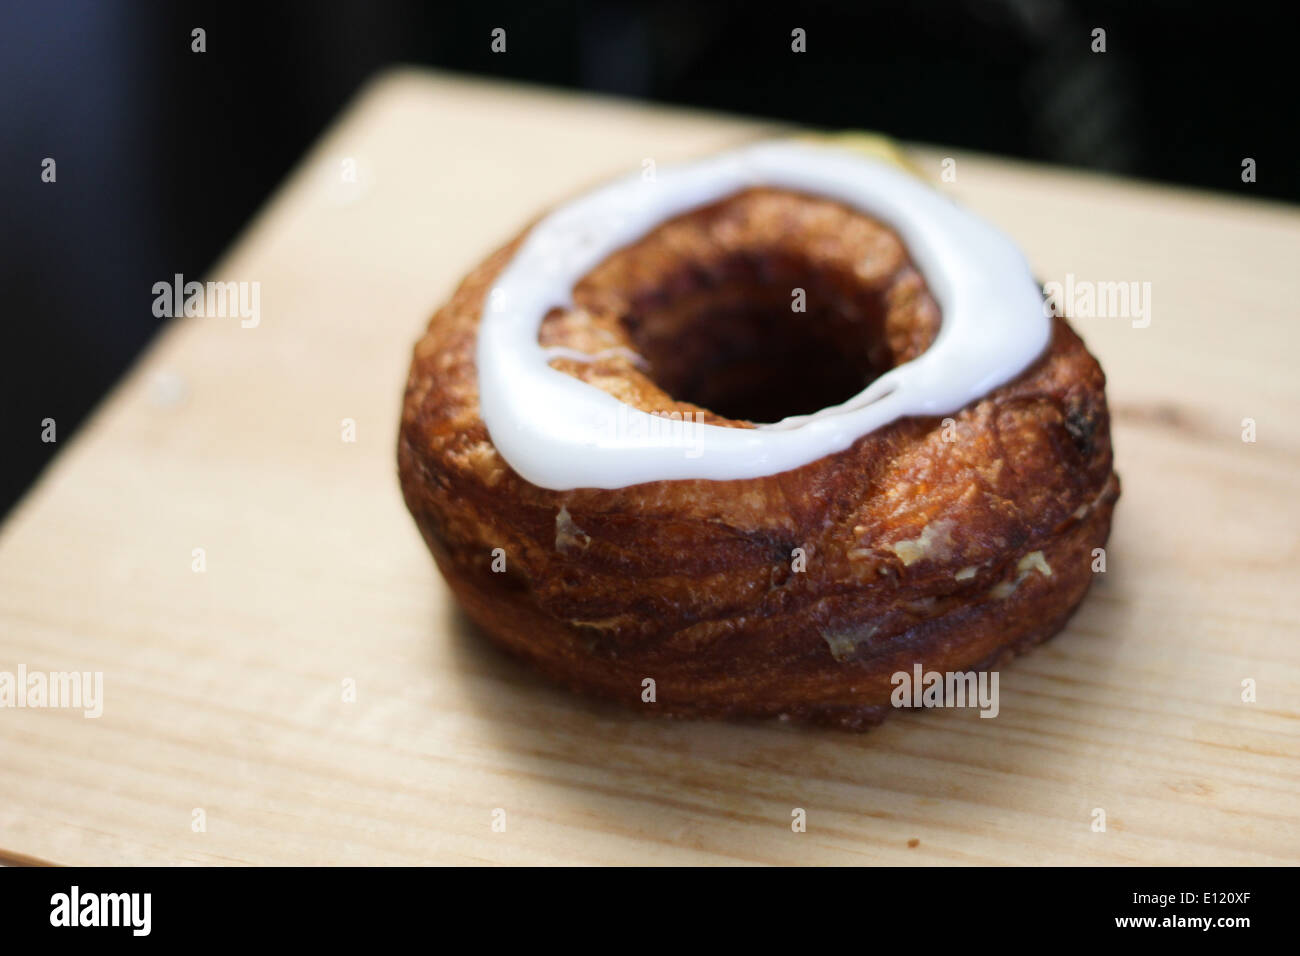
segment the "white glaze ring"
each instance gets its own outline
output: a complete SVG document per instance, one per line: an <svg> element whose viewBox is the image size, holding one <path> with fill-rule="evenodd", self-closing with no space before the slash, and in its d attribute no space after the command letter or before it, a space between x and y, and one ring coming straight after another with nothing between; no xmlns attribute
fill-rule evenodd
<svg viewBox="0 0 1300 956"><path fill-rule="evenodd" d="M658 172L653 182L636 175L608 184L550 213L531 230L489 294L480 323L476 355L481 413L492 442L508 464L526 480L547 489L616 488L652 481L685 479L746 480L794 469L844 449L869 432L907 415L942 416L959 410L1024 371L1045 349L1052 331L1039 288L1021 252L1002 232L888 163L838 149L779 140ZM898 233L941 309L940 331L926 353L881 375L859 394L839 405L750 429L693 424L689 442L665 441L662 421L550 366L537 336L544 317L551 308L571 308L573 285L614 251L639 239L666 220L756 185L783 188L836 200L880 220Z"/></svg>

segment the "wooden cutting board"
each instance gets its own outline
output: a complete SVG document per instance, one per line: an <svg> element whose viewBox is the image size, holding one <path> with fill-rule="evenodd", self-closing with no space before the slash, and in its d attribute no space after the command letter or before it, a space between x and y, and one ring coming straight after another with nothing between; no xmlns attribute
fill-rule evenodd
<svg viewBox="0 0 1300 956"><path fill-rule="evenodd" d="M1043 280L1151 282L1151 324L1137 329L1128 318L1080 318L1076 325L1107 369L1123 492L1103 574L1066 632L1001 672L1001 714L990 721L971 711L901 712L867 735L766 724L664 723L570 698L483 644L462 621L404 509L395 476L394 439L410 349L432 311L473 263L551 203L612 175L731 146L777 129L714 116L398 70L371 84L207 278L261 283L261 324L244 329L236 318L181 318L172 323L11 516L0 535L0 670L103 672L103 716L66 709L0 709L0 860L69 863L1300 863L1300 543L1297 316L1300 214L1294 209L931 149L908 150L921 173L938 182L945 156L957 160L949 192L1017 237ZM794 809L806 810L807 832L792 832ZM1242 441L1244 418L1254 419L1257 441ZM343 419L355 421L356 442L343 442Z"/></svg>

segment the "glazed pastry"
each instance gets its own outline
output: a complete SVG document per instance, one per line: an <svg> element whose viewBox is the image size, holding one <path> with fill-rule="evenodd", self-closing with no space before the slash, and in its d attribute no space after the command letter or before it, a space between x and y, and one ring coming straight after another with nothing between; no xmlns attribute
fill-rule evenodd
<svg viewBox="0 0 1300 956"><path fill-rule="evenodd" d="M826 146L780 141L613 183L555 210L471 272L415 347L398 442L403 495L438 565L467 614L494 641L576 690L674 716L778 716L862 727L887 714L897 672L987 669L1060 630L1091 584L1093 549L1105 544L1117 495L1102 370L1063 318L1050 316L1022 254L1000 232L888 163Z"/></svg>

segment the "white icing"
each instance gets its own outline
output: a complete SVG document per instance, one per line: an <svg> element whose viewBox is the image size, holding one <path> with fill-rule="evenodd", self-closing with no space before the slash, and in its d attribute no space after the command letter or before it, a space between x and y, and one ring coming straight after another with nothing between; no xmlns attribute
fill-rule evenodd
<svg viewBox="0 0 1300 956"><path fill-rule="evenodd" d="M508 464L526 480L547 489L616 488L651 481L685 479L748 479L788 471L844 449L862 436L901 417L946 415L958 410L1021 373L1046 348L1051 328L1039 288L1022 254L1002 232L894 166L843 150L791 142L769 142L674 168L661 168L652 182L635 175L604 186L552 212L532 229L488 295L480 325L476 356L481 413L493 443ZM783 188L836 200L883 221L898 233L941 310L941 329L928 351L880 376L859 394L839 405L746 430L689 422L689 440L673 436L663 421L548 365L552 353L537 342L540 325L550 309L572 307L572 286L614 251L639 239L666 220L755 185Z"/></svg>

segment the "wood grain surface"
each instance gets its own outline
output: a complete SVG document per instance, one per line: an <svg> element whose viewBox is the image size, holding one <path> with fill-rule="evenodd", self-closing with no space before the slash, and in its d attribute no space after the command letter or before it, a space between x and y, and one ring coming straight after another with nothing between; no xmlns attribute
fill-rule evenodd
<svg viewBox="0 0 1300 956"><path fill-rule="evenodd" d="M1001 672L1000 716L986 721L971 710L901 712L867 735L766 724L666 723L570 698L490 649L461 619L403 507L394 471L395 432L410 349L432 311L470 266L550 204L612 175L715 150L778 131L752 122L398 70L372 82L207 278L261 283L261 324L214 317L175 319L9 518L0 537L0 670L103 672L103 716L67 709L0 708L0 860L66 863L1300 863L1300 542L1297 317L1298 210L926 148L908 150L921 173L938 182L943 157L956 158L956 181L939 185L1017 238L1043 280L1150 282L1151 324L1138 329L1126 318L1079 318L1077 327L1107 369L1123 492L1103 574L1066 632ZM793 809L806 810L808 832L791 831ZM342 441L342 420L356 421L356 442ZM194 548L205 549L206 572L192 571ZM1254 419L1257 441L1242 441L1244 418ZM1243 680L1255 681L1256 701L1243 702Z"/></svg>

